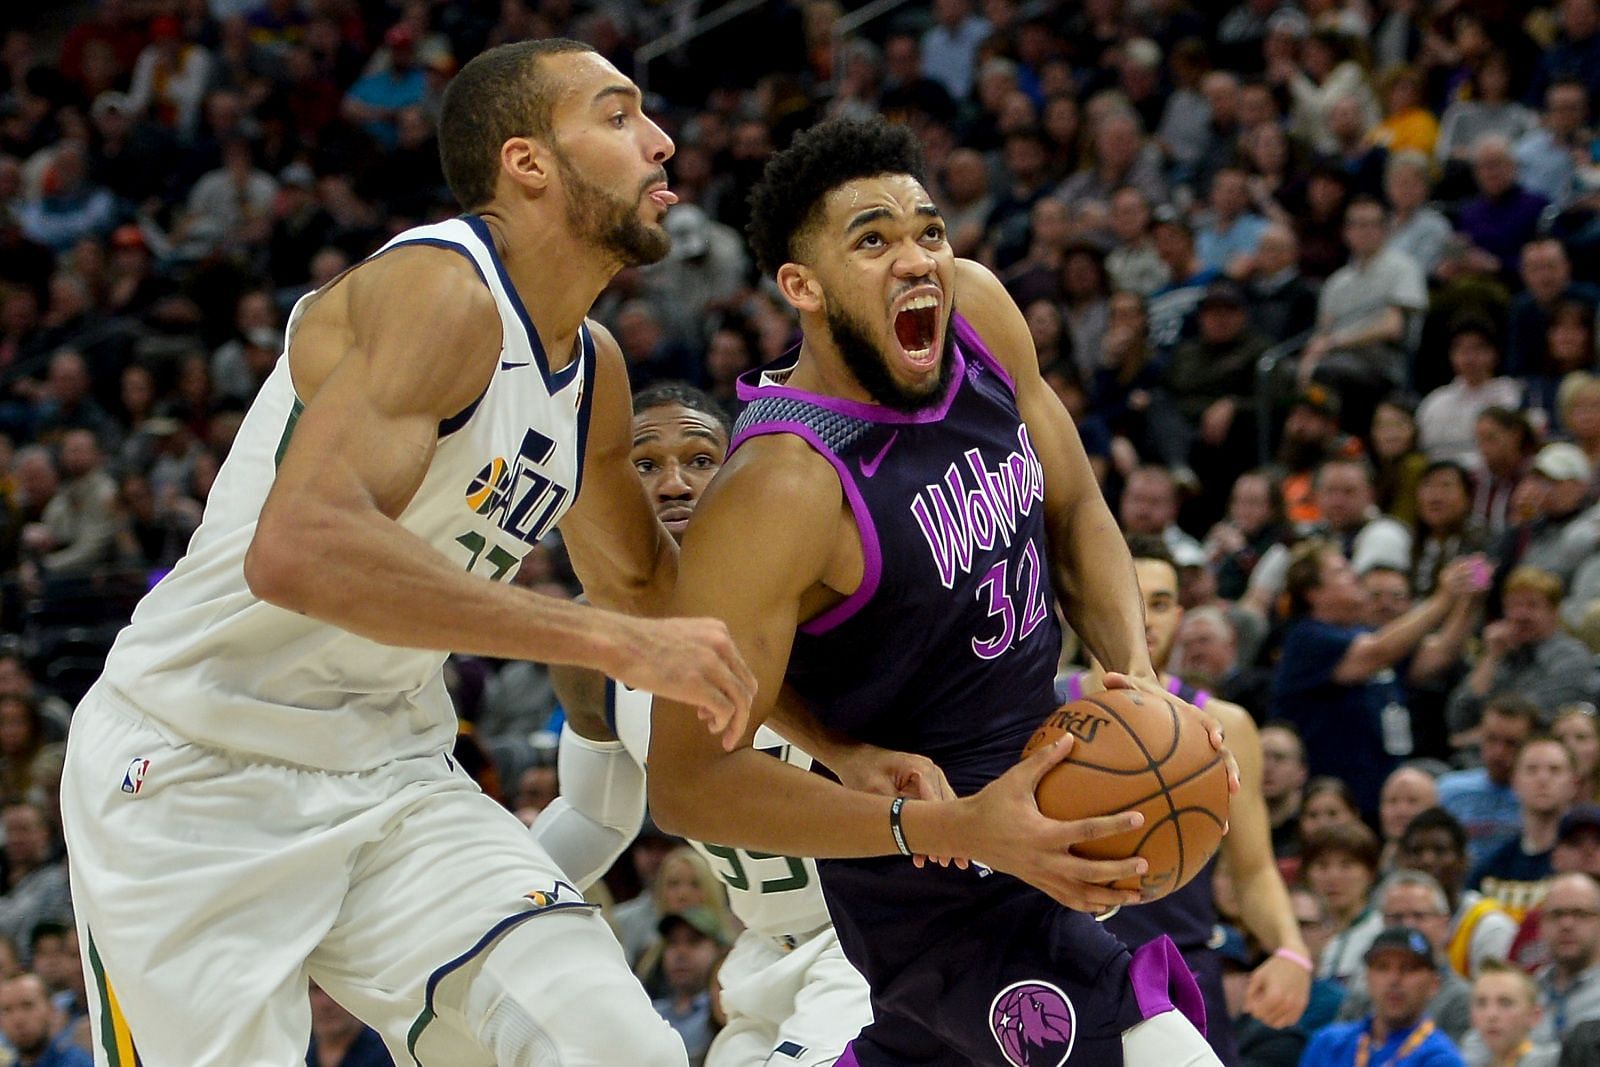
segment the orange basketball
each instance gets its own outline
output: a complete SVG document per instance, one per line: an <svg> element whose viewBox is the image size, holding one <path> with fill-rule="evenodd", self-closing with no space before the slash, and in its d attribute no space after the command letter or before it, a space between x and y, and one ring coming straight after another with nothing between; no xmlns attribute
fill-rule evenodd
<svg viewBox="0 0 1600 1067"><path fill-rule="evenodd" d="M1201 870L1219 847L1228 816L1229 802L1226 761L1211 745L1204 724L1192 707L1179 699L1119 688L1096 694L1060 707L1038 728L1024 749L1023 757L1069 733L1076 739L1068 758L1045 774L1035 793L1041 812L1056 819L1073 820L1137 810L1144 815L1144 825L1133 831L1072 846L1074 853L1095 859L1120 859L1142 855L1150 868L1140 879L1121 882L1120 887L1139 890L1145 902L1161 898L1185 884Z"/></svg>

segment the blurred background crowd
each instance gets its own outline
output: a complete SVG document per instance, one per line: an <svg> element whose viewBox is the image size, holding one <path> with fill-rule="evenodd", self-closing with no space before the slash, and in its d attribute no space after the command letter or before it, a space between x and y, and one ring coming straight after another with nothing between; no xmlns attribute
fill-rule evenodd
<svg viewBox="0 0 1600 1067"><path fill-rule="evenodd" d="M1600 0L910 0L615 0L101 0L0 12L0 1029L27 1064L38 1041L68 1045L84 1010L54 796L67 720L137 598L181 556L244 411L282 349L291 306L406 227L456 214L440 173L434 130L441 93L460 64L497 43L558 34L588 41L646 89L648 110L675 137L670 259L621 273L594 310L620 341L635 386L687 379L736 412L733 380L795 342L794 319L755 272L742 235L748 193L770 152L819 117L884 114L917 130L956 252L991 266L1024 310L1044 374L1076 419L1096 474L1127 533L1161 537L1178 566L1184 612L1169 668L1244 707L1262 723L1274 843L1327 981L1298 1041L1339 1010L1365 1011L1359 960L1400 886L1378 880L1397 867L1426 871L1417 921L1435 941L1454 1033L1475 1057L1464 984L1492 956L1534 972L1541 1048L1585 1032L1600 1058L1600 888L1570 876L1600 877L1600 505L1600 137ZM617 927L663 1010L688 1035L715 1027L706 977L734 931L712 874L695 854L649 830L610 878ZM530 821L553 796L560 709L541 666L454 657L448 670L464 725L460 749L488 788ZM322 996L312 1064L388 1063L381 1050ZM552 596L578 592L558 540L530 555L517 581ZM1246 1047L1253 1064L1296 1063L1280 1031ZM1452 937L1473 939L1486 914L1497 933L1482 953L1446 959ZM1552 885L1571 897L1554 929L1537 921ZM1248 964L1252 948L1233 937L1224 954Z"/></svg>

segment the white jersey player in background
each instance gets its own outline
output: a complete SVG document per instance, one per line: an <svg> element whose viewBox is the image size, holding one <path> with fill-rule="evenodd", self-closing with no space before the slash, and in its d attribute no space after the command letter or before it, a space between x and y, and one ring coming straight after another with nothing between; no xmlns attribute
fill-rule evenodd
<svg viewBox="0 0 1600 1067"><path fill-rule="evenodd" d="M537 40L490 50L463 67L446 94L439 130L444 172L467 217L411 230L293 309L285 351L244 421L185 558L141 603L73 723L61 795L100 1066L281 1067L303 1064L309 1037L308 978L381 1033L395 1061L427 1067L685 1065L683 1044L653 1012L608 928L511 814L483 795L449 757L457 723L441 677L445 651L583 665L688 702L715 731L742 730L755 685L719 621L633 618L659 610L675 579L676 545L650 511L630 464L631 426L624 362L613 341L584 316L618 269L664 256L669 138L641 112L639 90L584 44ZM595 608L540 597L507 582L529 547L558 524Z"/></svg>
<svg viewBox="0 0 1600 1067"><path fill-rule="evenodd" d="M732 910L745 927L718 973L722 1006L728 1021L706 1055L705 1067L749 1067L767 1064L806 1067L832 1064L871 1017L868 986L842 954L822 895L814 860L755 853L693 841L727 889ZM600 878L636 837L645 815L645 771L653 697L581 668L553 668L555 688L568 718L558 750L562 795L535 821L533 835L581 890ZM635 398L633 463L666 529L679 538L703 489L724 461L729 441L729 426L712 399L693 387L670 383L642 390ZM811 757L765 726L755 736L754 746L803 769L811 768Z"/></svg>

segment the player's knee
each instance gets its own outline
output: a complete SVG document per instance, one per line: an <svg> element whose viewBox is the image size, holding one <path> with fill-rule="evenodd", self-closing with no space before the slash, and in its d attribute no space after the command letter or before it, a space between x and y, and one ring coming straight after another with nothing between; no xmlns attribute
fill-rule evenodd
<svg viewBox="0 0 1600 1067"><path fill-rule="evenodd" d="M617 1063L619 1054L640 1067L686 1067L687 1057L681 1039L656 1013L610 942L614 962L592 951L582 951L587 936L580 923L553 917L524 924L488 952L465 990L460 1008L466 1024L501 1067L528 1067L549 1062L558 1048L561 1063L602 1066ZM583 960L587 965L551 969L551 959Z"/></svg>

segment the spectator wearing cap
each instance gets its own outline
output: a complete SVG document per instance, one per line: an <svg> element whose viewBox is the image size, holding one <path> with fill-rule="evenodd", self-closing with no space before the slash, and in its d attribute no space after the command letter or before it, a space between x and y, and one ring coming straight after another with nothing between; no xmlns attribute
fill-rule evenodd
<svg viewBox="0 0 1600 1067"><path fill-rule="evenodd" d="M705 907L693 907L680 912L668 913L659 923L658 930L664 941L661 962L667 993L653 1001L654 1007L682 1038L692 1064L702 1061L714 1035L711 1022L709 988L713 967L728 945L727 935L716 916Z"/></svg>
<svg viewBox="0 0 1600 1067"><path fill-rule="evenodd" d="M668 211L664 225L673 243L667 259L641 271L641 291L671 319L674 335L690 346L702 346L709 317L733 308L746 290L746 280L750 266L744 243L732 228L714 220L695 204L681 204Z"/></svg>
<svg viewBox="0 0 1600 1067"><path fill-rule="evenodd" d="M107 288L103 306L111 316L137 319L145 316L158 301L171 294L174 288L171 279L157 273L148 239L137 224L127 223L113 231L108 243L109 259L107 274Z"/></svg>
<svg viewBox="0 0 1600 1067"><path fill-rule="evenodd" d="M364 75L351 86L344 99L341 112L345 119L361 125L383 150L394 149L398 140L397 116L402 109L424 104L428 87L424 68L416 61L416 33L407 23L398 23L386 33L384 40L390 51L390 62L384 70Z"/></svg>
<svg viewBox="0 0 1600 1067"><path fill-rule="evenodd" d="M1550 1042L1564 1040L1579 1023L1600 1019L1600 883L1587 874L1577 872L1554 877L1544 898L1540 937L1548 947L1551 961L1536 974L1543 1016L1532 1032L1535 1040Z"/></svg>
<svg viewBox="0 0 1600 1067"><path fill-rule="evenodd" d="M284 168L278 176L278 195L274 207L274 218L267 245L268 274L283 287L290 288L305 282L309 275L311 261L315 254L329 244L335 229L334 219L321 204L316 193L316 177L311 167L303 162L295 162Z"/></svg>
<svg viewBox="0 0 1600 1067"><path fill-rule="evenodd" d="M1600 692L1600 668L1595 667L1594 656L1582 642L1560 630L1561 583L1555 575L1524 564L1512 570L1502 589L1502 617L1484 627L1480 659L1452 693L1446 711L1451 731L1458 733L1475 727L1489 693L1516 692L1538 704L1547 723L1563 704L1594 699Z"/></svg>
<svg viewBox="0 0 1600 1067"><path fill-rule="evenodd" d="M202 101L209 84L213 63L210 53L202 46L184 41L181 23L174 15L159 15L151 21L149 32L150 43L142 50L135 64L128 95L130 105L136 115L149 114L153 120L185 139L195 132Z"/></svg>
<svg viewBox="0 0 1600 1067"><path fill-rule="evenodd" d="M1422 871L1402 869L1388 875L1373 894L1384 930L1400 928L1421 933L1426 941L1439 978L1437 990L1426 1003L1426 1014L1452 1043L1459 1044L1470 1029L1470 984L1450 967L1445 955L1450 925L1447 897L1435 879ZM1368 987L1366 971L1358 970L1349 983L1337 1016L1340 1021L1360 1020L1373 1011L1373 991Z"/></svg>
<svg viewBox="0 0 1600 1067"><path fill-rule="evenodd" d="M1252 211L1246 172L1238 167L1225 167L1216 171L1211 181L1208 202L1209 210L1196 236L1196 252L1203 267L1237 276L1244 273L1257 251L1261 237L1268 225L1268 220Z"/></svg>
<svg viewBox="0 0 1600 1067"><path fill-rule="evenodd" d="M1177 469L1193 468L1203 471L1197 482L1219 494L1247 467L1255 437L1253 406L1256 364L1270 343L1250 328L1244 293L1235 281L1212 281L1198 305L1196 337L1180 342L1162 373L1162 387L1150 409L1151 440L1168 466ZM1210 514L1221 511L1219 500Z"/></svg>
<svg viewBox="0 0 1600 1067"><path fill-rule="evenodd" d="M1513 504L1527 516L1522 523L1506 531L1492 554L1506 566L1523 564L1553 573L1562 586L1569 582L1580 564L1589 558L1600 539L1600 513L1588 508L1593 472L1583 451L1569 442L1554 442L1541 448L1515 490Z"/></svg>
<svg viewBox="0 0 1600 1067"><path fill-rule="evenodd" d="M176 148L172 134L163 127L141 119L125 93L109 90L98 95L90 107L90 116L96 135L90 143L88 167L90 181L109 190L128 204L139 207L169 195L173 175L170 160Z"/></svg>
<svg viewBox="0 0 1600 1067"><path fill-rule="evenodd" d="M1366 980L1373 997L1373 1012L1367 1018L1328 1026L1312 1038L1299 1067L1381 1067L1403 1063L1407 1067L1466 1067L1457 1048L1428 1014L1427 1007L1439 988L1440 976L1433 948L1422 933L1401 925L1382 930L1364 956Z"/></svg>
<svg viewBox="0 0 1600 1067"><path fill-rule="evenodd" d="M1490 406L1517 408L1522 396L1521 384L1513 378L1495 375L1500 363L1501 345L1497 330L1485 319L1467 318L1458 321L1451 329L1448 344L1448 357L1454 376L1451 381L1428 393L1417 410L1419 444L1431 460L1467 461L1477 448L1473 428L1479 415Z"/></svg>
<svg viewBox="0 0 1600 1067"><path fill-rule="evenodd" d="M1405 381L1409 361L1408 342L1410 320L1427 310L1428 300L1425 281L1416 260L1386 246L1388 215L1380 202L1358 198L1345 213L1345 234L1351 261L1330 277L1320 296L1316 331L1301 352L1298 373L1302 384L1318 379L1338 390L1346 403L1345 426L1357 434L1366 432L1375 403Z"/></svg>
<svg viewBox="0 0 1600 1067"><path fill-rule="evenodd" d="M1315 471L1327 460L1333 458L1358 458L1363 450L1359 440L1339 430L1341 404L1338 395L1326 386L1314 382L1295 397L1284 420L1279 453L1274 468L1283 495L1285 516L1291 523L1306 524L1319 521L1320 514L1313 489ZM1259 611L1271 614L1271 600L1257 605Z"/></svg>
<svg viewBox="0 0 1600 1067"><path fill-rule="evenodd" d="M1290 559L1284 585L1290 604L1290 621L1274 681L1271 717L1288 719L1302 734L1312 775L1337 775L1350 785L1365 816L1375 818L1382 782L1411 748L1409 715L1393 669L1439 627L1460 597L1459 563L1449 567L1437 590L1397 619L1375 630L1362 624L1369 604L1352 567L1336 543L1313 539L1297 546Z"/></svg>
<svg viewBox="0 0 1600 1067"><path fill-rule="evenodd" d="M1172 206L1163 206L1154 213L1154 241L1158 253L1169 272L1169 282L1150 297L1148 303L1151 343L1159 354L1167 356L1181 340L1192 332L1194 314L1210 283L1223 277L1221 272L1205 266L1196 254L1194 233L1187 218Z"/></svg>

